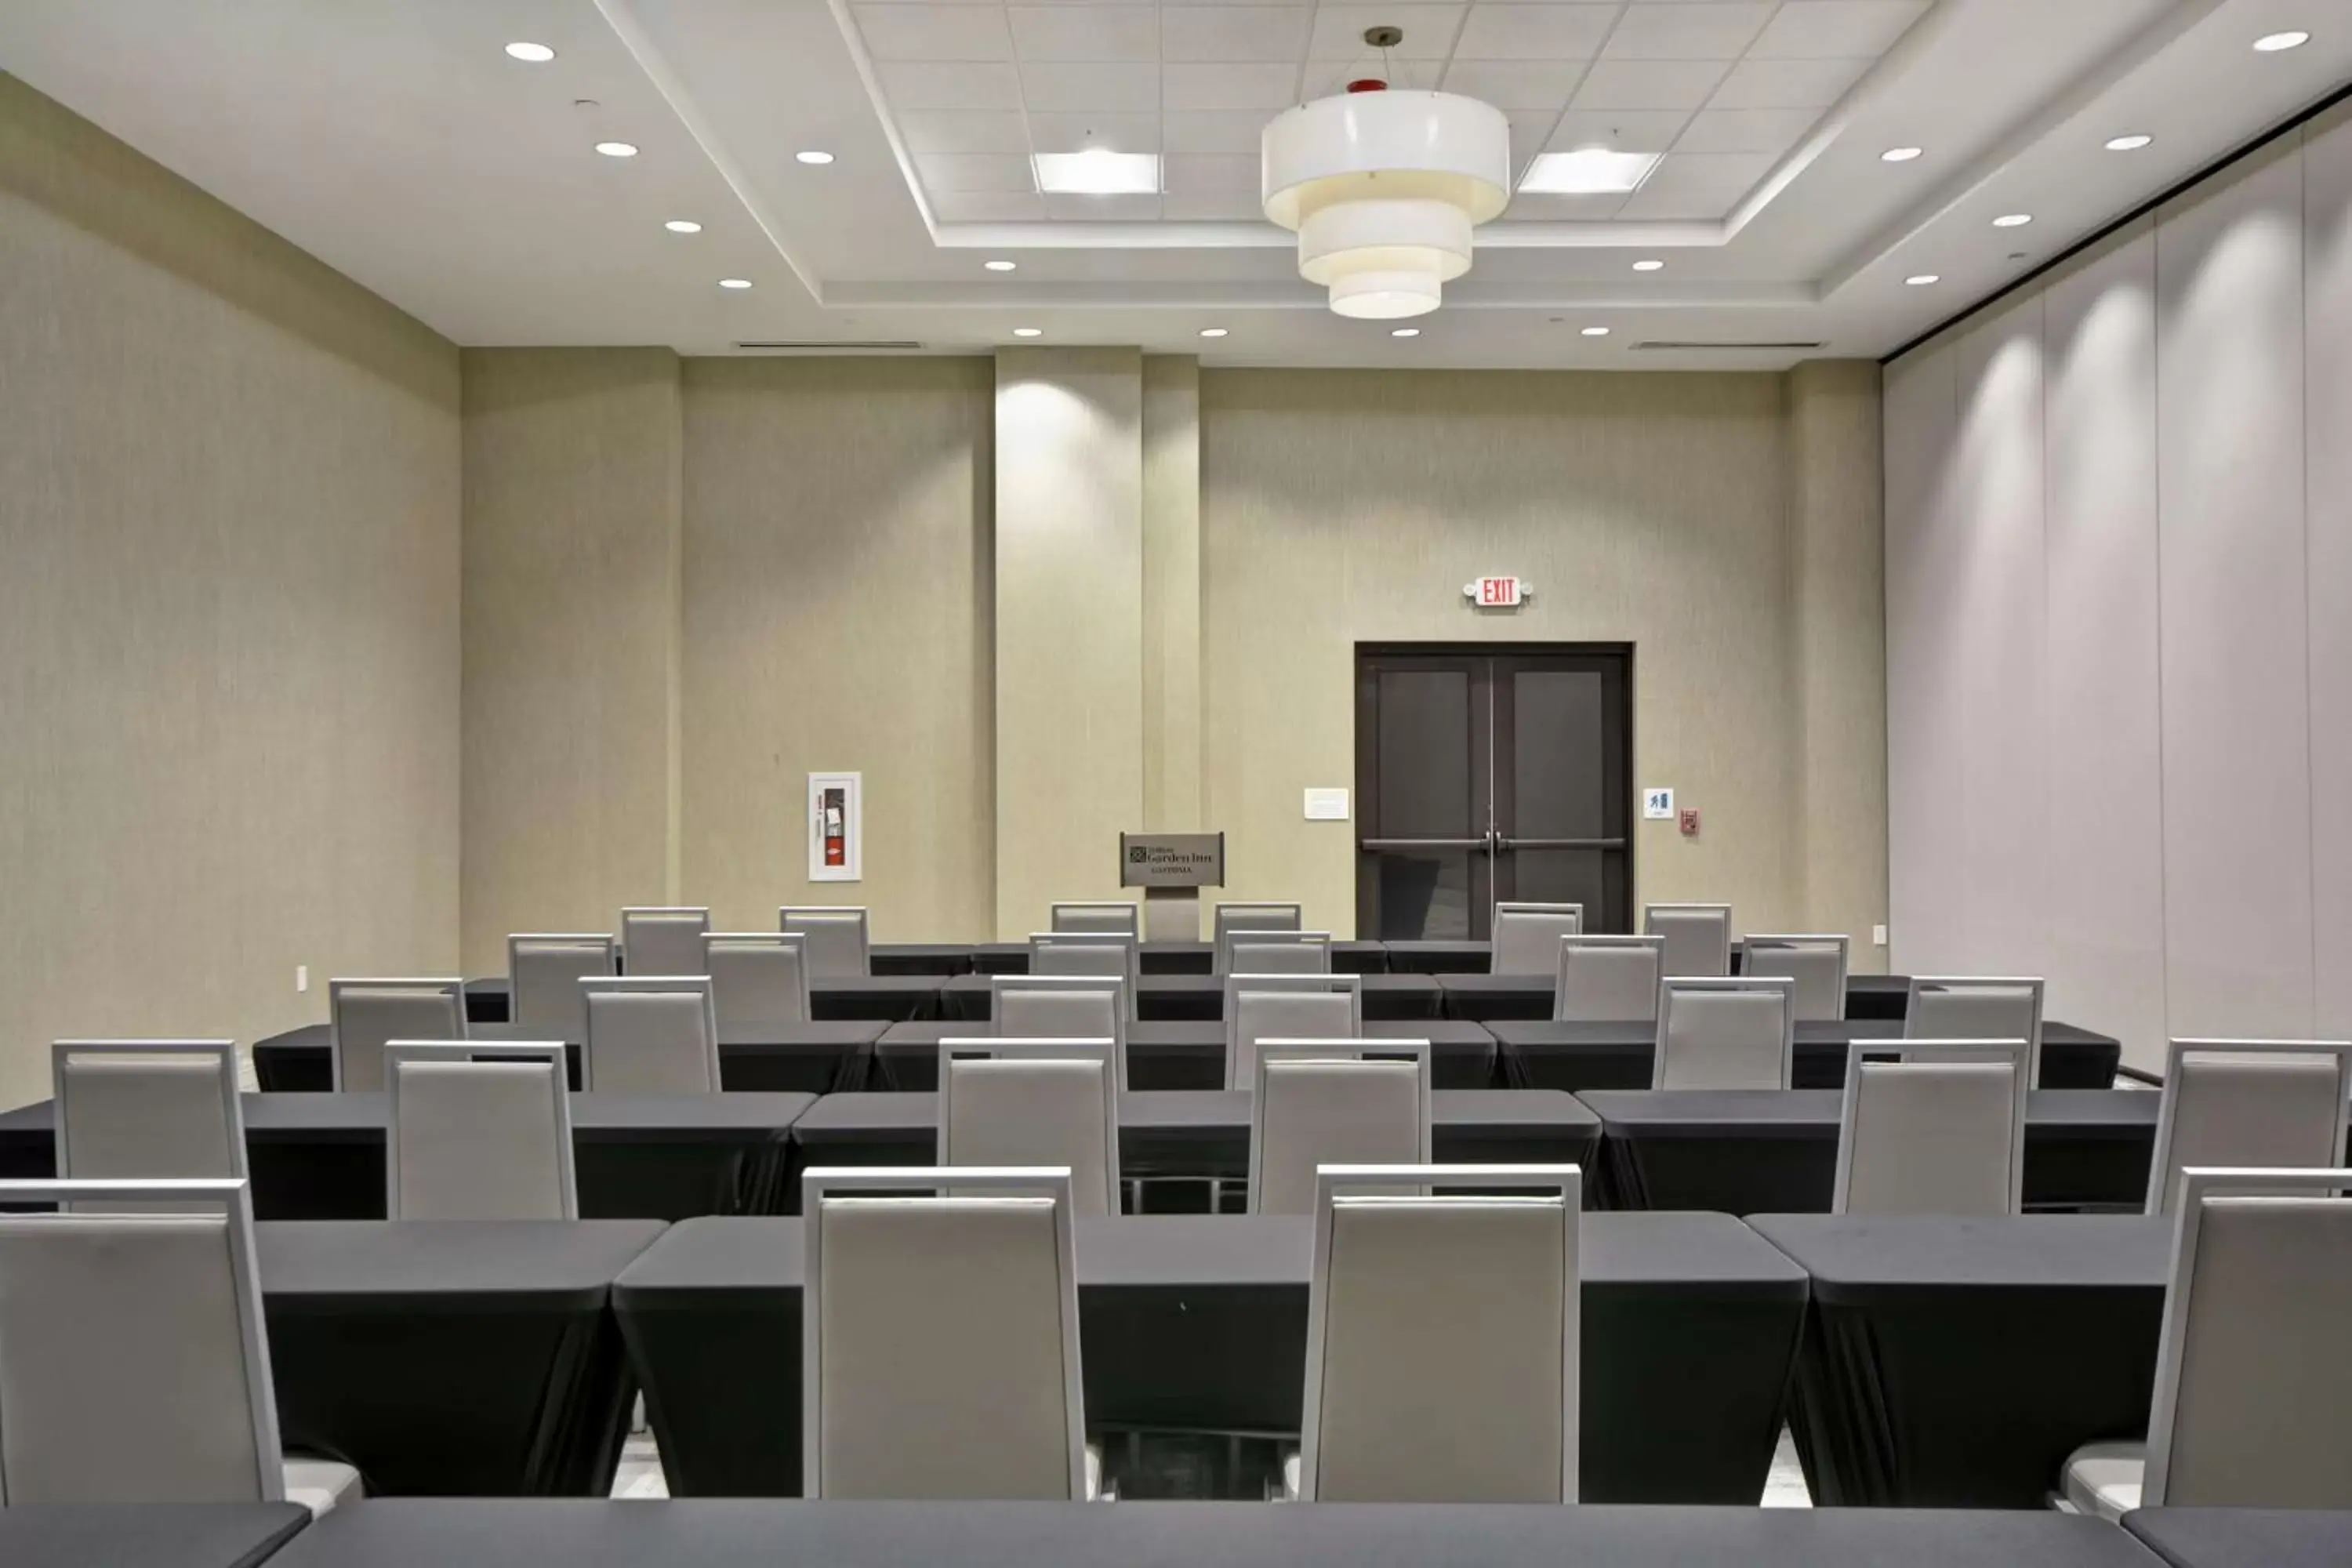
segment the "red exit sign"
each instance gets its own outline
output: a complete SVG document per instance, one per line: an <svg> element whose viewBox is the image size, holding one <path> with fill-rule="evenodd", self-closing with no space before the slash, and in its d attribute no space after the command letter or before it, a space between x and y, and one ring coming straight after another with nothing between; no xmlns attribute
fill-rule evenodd
<svg viewBox="0 0 2352 1568"><path fill-rule="evenodd" d="M1479 608L1507 608L1518 606L1532 591L1531 586L1516 576L1485 576L1465 585L1465 595Z"/></svg>

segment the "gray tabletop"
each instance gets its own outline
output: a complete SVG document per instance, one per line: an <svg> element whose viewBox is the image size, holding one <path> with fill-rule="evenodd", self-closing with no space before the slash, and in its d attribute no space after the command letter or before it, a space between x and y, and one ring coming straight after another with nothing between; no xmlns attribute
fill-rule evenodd
<svg viewBox="0 0 2352 1568"><path fill-rule="evenodd" d="M1670 1133L1682 1137L1736 1136L1764 1130L1836 1139L1843 1099L1837 1089L1758 1090L1587 1090L1576 1097L1601 1117L1605 1128L1622 1127L1643 1134ZM2153 1093L2099 1089L2034 1089L2028 1098L2028 1128L2058 1129L2145 1141L2152 1136L2161 1096Z"/></svg>
<svg viewBox="0 0 2352 1568"><path fill-rule="evenodd" d="M579 1093L569 1096L573 1131L622 1136L637 1131L667 1135L700 1131L734 1132L761 1130L784 1133L820 1097L803 1093L737 1093L673 1096ZM380 1143L389 1118L386 1096L379 1092L241 1094L242 1114L249 1141L289 1133L370 1135ZM54 1132L54 1101L44 1100L0 1113L0 1132Z"/></svg>
<svg viewBox="0 0 2352 1568"><path fill-rule="evenodd" d="M1748 1223L1811 1274L1817 1298L1831 1300L1918 1289L2034 1289L2164 1290L2169 1273L2172 1222L2163 1217L2087 1215L2029 1215L1990 1217L1949 1215L1756 1215Z"/></svg>
<svg viewBox="0 0 2352 1568"><path fill-rule="evenodd" d="M1649 1085L1656 1029L1654 1020L1559 1021L1544 1017L1496 1016L1479 1019L1496 1036L1509 1081L1574 1089L1639 1089ZM1843 1083L1848 1051L1853 1042L1900 1039L1905 1026L1899 1018L1863 1017L1836 1021L1800 1021L1794 1029L1793 1076L1798 1088L1838 1088ZM2059 1021L2044 1021L2041 1085L2062 1088L2109 1088L2121 1045L2112 1037ZM1441 980L1450 987L1464 977L1445 976Z"/></svg>
<svg viewBox="0 0 2352 1568"><path fill-rule="evenodd" d="M1138 1011L1145 1020L1216 1019L1222 1016L1224 978L1206 973L1160 973L1146 972L1137 986ZM1441 995L1438 978L1424 974L1374 973L1358 975L1366 1018L1434 1017L1438 1013ZM974 973L955 976L940 984L940 1012L948 1016L985 1019L991 1012L990 974Z"/></svg>
<svg viewBox="0 0 2352 1568"><path fill-rule="evenodd" d="M1202 1089L1223 1086L1225 1032L1221 1019L1133 1021L1126 1029L1129 1083L1140 1089ZM1431 1043L1433 1084L1440 1088L1485 1088L1495 1083L1496 1056L1495 1037L1478 1024L1438 1018L1367 1020L1361 1028L1364 1037L1423 1040ZM937 1087L936 1051L942 1038L986 1036L986 1022L926 1020L892 1025L875 1047L877 1070L868 1088L927 1090Z"/></svg>
<svg viewBox="0 0 2352 1568"><path fill-rule="evenodd" d="M2126 1516L2124 1527L2176 1568L2338 1568L2352 1561L2352 1511L2156 1508L2138 1510Z"/></svg>
<svg viewBox="0 0 2352 1568"><path fill-rule="evenodd" d="M392 1299L411 1306L436 1299L496 1297L508 1307L594 1308L622 1272L662 1236L667 1226L653 1220L432 1222L399 1221L262 1222L256 1226L257 1267L265 1296L273 1304L363 1297Z"/></svg>
<svg viewBox="0 0 2352 1568"><path fill-rule="evenodd" d="M286 1568L414 1568L421 1562L484 1568L560 1563L565 1568L744 1568L784 1563L842 1568L903 1568L909 1563L952 1563L957 1568L1191 1568L1205 1563L1230 1568L1550 1568L1577 1563L1619 1568L2152 1568L2147 1553L2113 1525L2065 1515L1673 1508L1310 1505L1127 1502L1087 1508L1050 1503L879 1503L725 1500L607 1503L414 1500L337 1510L275 1559Z"/></svg>
<svg viewBox="0 0 2352 1568"><path fill-rule="evenodd" d="M935 1092L834 1094L820 1098L794 1125L794 1140L807 1145L856 1141L862 1136L893 1137L937 1128L938 1110ZM1549 1127L1597 1131L1600 1120L1570 1095L1555 1090L1440 1090L1432 1092L1433 1121L1437 1127L1460 1129ZM1139 1091L1120 1095L1120 1130L1247 1130L1252 1095L1247 1089L1194 1091Z"/></svg>
<svg viewBox="0 0 2352 1568"><path fill-rule="evenodd" d="M100 1507L13 1507L0 1510L0 1563L14 1568L254 1568L302 1530L310 1519L306 1509L292 1503L217 1503Z"/></svg>
<svg viewBox="0 0 2352 1568"><path fill-rule="evenodd" d="M835 1019L781 1021L721 1020L718 1035L721 1047L833 1049L876 1043L894 1024L889 1020L879 1018L842 1018ZM481 1023L468 1025L469 1041L536 1041L549 1038L548 1032L509 1023Z"/></svg>

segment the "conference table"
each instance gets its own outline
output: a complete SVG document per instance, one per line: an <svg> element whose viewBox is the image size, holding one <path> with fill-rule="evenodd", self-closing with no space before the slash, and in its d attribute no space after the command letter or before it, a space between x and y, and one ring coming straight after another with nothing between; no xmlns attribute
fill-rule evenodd
<svg viewBox="0 0 2352 1568"><path fill-rule="evenodd" d="M1031 948L1027 942L970 944L875 943L869 949L869 968L874 974L927 974L946 977L966 974L1027 973ZM1208 975L1213 970L1214 944L1207 942L1147 941L1139 944L1139 966L1144 975ZM1331 968L1338 973L1379 973L1388 970L1386 945L1378 942L1340 941L1330 943Z"/></svg>
<svg viewBox="0 0 2352 1568"><path fill-rule="evenodd" d="M0 1508L0 1563L11 1568L256 1568L310 1522L307 1510L298 1503L222 1503L187 1504L24 1506Z"/></svg>
<svg viewBox="0 0 2352 1568"><path fill-rule="evenodd" d="M1224 1087L1225 1034L1222 1021L1129 1023L1126 1029L1128 1086L1138 1090L1218 1089ZM1497 1059L1495 1037L1481 1026L1445 1019L1368 1020L1363 1028L1364 1037L1425 1040L1431 1044L1432 1084L1437 1089L1483 1089L1496 1083ZM937 1051L941 1038L985 1035L988 1025L963 1022L922 1021L889 1026L874 1048L875 1073L867 1087L882 1089L931 1089L937 1087Z"/></svg>
<svg viewBox="0 0 2352 1568"><path fill-rule="evenodd" d="M583 1217L597 1219L674 1219L717 1214L787 1213L791 1156L789 1128L816 1100L809 1094L730 1094L696 1096L573 1095L571 1099L576 1184ZM244 1094L241 1098L255 1215L264 1220L382 1219L385 1214L387 1101L382 1093ZM0 1173L14 1179L50 1179L55 1175L54 1102L43 1101L0 1114Z"/></svg>
<svg viewBox="0 0 2352 1568"><path fill-rule="evenodd" d="M2124 1518L2124 1528L2173 1568L2282 1568L2352 1563L2352 1511L2154 1508L2136 1510Z"/></svg>
<svg viewBox="0 0 2352 1568"><path fill-rule="evenodd" d="M1223 1017L1225 979L1209 974L1144 974L1136 985L1137 1016L1143 1022L1219 1021ZM1359 976L1364 1020L1430 1019L1439 1016L1440 984L1436 977L1416 974L1370 973ZM986 1021L992 1006L989 974L968 974L950 978L939 985L940 1016L950 1020Z"/></svg>
<svg viewBox="0 0 2352 1568"><path fill-rule="evenodd" d="M1552 974L1493 974L1482 962L1475 969L1416 971L1409 968L1413 956L1397 954L1398 944L1391 943L1391 971L1433 973L1444 984L1446 1015L1479 1022L1549 1020L1553 1014L1555 982ZM1910 979L1905 975L1850 974L1847 983L1846 1018L1856 1021L1899 1022L1906 1016Z"/></svg>
<svg viewBox="0 0 2352 1568"><path fill-rule="evenodd" d="M1119 1095L1119 1150L1122 1179L1130 1181L1213 1180L1238 1185L1247 1179L1252 1093L1248 1090L1131 1091ZM1432 1094L1433 1158L1440 1163L1575 1163L1591 1170L1600 1132L1600 1120L1571 1097L1555 1090L1437 1090ZM930 1166L937 1162L938 1095L928 1091L885 1091L823 1096L793 1124L793 1190L788 1211L797 1214L800 1172L817 1166Z"/></svg>
<svg viewBox="0 0 2352 1568"><path fill-rule="evenodd" d="M1582 1491L1591 1501L1755 1503L1769 1472L1808 1290L1802 1271L1735 1220L1719 1215L1587 1215L1582 1221ZM1090 1429L1290 1435L1302 1424L1312 1215L1079 1216L1076 1233L1085 1406ZM674 1227L621 1274L613 1296L674 1496L795 1496L802 1487L802 1221L705 1218ZM1187 1561L1223 1560L1207 1543ZM939 1561L974 1562L967 1549ZM1450 1549L1429 1561L1460 1562Z"/></svg>
<svg viewBox="0 0 2352 1568"><path fill-rule="evenodd" d="M1731 1214L1827 1213L1833 1194L1843 1098L1840 1090L1586 1090L1577 1096L1603 1123L1600 1183L1603 1203L1619 1208L1704 1209ZM2035 1089L2029 1094L2022 1193L2028 1207L2120 1206L2137 1212L2145 1199L2160 1094L2109 1089Z"/></svg>
<svg viewBox="0 0 2352 1568"><path fill-rule="evenodd" d="M2030 1509L2043 1506L2072 1451L2088 1441L2139 1438L2147 1430L2173 1226L2165 1217L2028 1215L2008 1217L1759 1215L1747 1222L1811 1275L1812 1302L1799 1358L1790 1425L1815 1501L1824 1505Z"/></svg>
<svg viewBox="0 0 2352 1568"><path fill-rule="evenodd" d="M904 973L821 978L810 982L811 1015L819 1021L878 1020L885 1022L935 1016L940 977L935 973ZM464 988L468 1023L504 1023L510 1020L510 982L502 975L466 981Z"/></svg>
<svg viewBox="0 0 2352 1568"><path fill-rule="evenodd" d="M1498 1042L1501 1070L1509 1084L1580 1091L1591 1089L1647 1089L1652 1084L1656 1025L1653 1020L1563 1021L1494 1018L1483 1022ZM1793 1088L1837 1089L1843 1086L1850 1046L1856 1041L1898 1040L1905 1027L1899 1018L1800 1022L1795 1026L1792 1069ZM2104 1089L2111 1087L2122 1049L2116 1038L2061 1022L2044 1021L2039 1088Z"/></svg>
<svg viewBox="0 0 2352 1568"><path fill-rule="evenodd" d="M378 1222L265 1223L257 1226L257 1250L282 1441L289 1450L330 1456L357 1467L369 1495L603 1496L609 1493L630 1419L633 1384L609 1300L613 1281L665 1231L658 1220L556 1222Z"/></svg>
<svg viewBox="0 0 2352 1568"><path fill-rule="evenodd" d="M865 1088L876 1044L893 1025L877 1018L780 1022L729 1021L719 1027L721 1086L728 1092L802 1092L814 1094ZM325 1092L332 1089L332 1026L316 1023L263 1039L252 1047L257 1081L265 1092ZM547 1033L508 1023L467 1023L467 1040L489 1044L544 1040ZM571 1086L579 1090L583 1079L581 1045L566 1041Z"/></svg>

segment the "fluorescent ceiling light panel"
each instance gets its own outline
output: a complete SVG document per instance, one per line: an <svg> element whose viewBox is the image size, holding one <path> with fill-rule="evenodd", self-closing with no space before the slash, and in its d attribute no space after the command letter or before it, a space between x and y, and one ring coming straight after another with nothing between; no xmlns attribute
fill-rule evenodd
<svg viewBox="0 0 2352 1568"><path fill-rule="evenodd" d="M1155 154L1119 153L1098 147L1074 153L1035 153L1033 160L1040 190L1049 194L1114 195L1126 194L1159 194L1160 187L1160 158Z"/></svg>
<svg viewBox="0 0 2352 1568"><path fill-rule="evenodd" d="M1564 153L1548 153L1536 157L1518 188L1525 194L1594 195L1631 193L1637 190L1662 159L1662 153L1622 152L1606 148L1588 148Z"/></svg>

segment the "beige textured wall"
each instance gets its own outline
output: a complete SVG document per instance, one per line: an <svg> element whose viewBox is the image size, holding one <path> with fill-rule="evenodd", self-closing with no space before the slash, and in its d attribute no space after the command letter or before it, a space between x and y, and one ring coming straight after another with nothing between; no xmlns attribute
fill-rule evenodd
<svg viewBox="0 0 2352 1568"><path fill-rule="evenodd" d="M1179 831L1200 826L1202 783L1199 363L1193 356L1154 356L1143 360L1143 661L1144 796L1141 826Z"/></svg>
<svg viewBox="0 0 2352 1568"><path fill-rule="evenodd" d="M676 747L682 439L678 360L669 349L467 350L464 355L464 542L463 954L468 973L502 973L509 931L614 929L621 906L669 900L677 884Z"/></svg>
<svg viewBox="0 0 2352 1568"><path fill-rule="evenodd" d="M878 940L983 940L993 927L994 807L992 733L991 363L984 359L688 360L684 364L685 461L682 723L683 897L741 929L772 929L782 901L867 904ZM864 772L864 881L813 885L806 880L805 774L833 769Z"/></svg>
<svg viewBox="0 0 2352 1568"><path fill-rule="evenodd" d="M1792 698L1788 674L1786 379L1780 375L1206 370L1201 374L1206 825L1228 831L1229 896L1301 899L1308 925L1350 931L1354 915L1354 824L1303 822L1301 789L1353 784L1353 650L1358 641L1501 639L1635 643L1635 785L1670 785L1704 814L1704 833L1685 841L1670 823L1636 822L1637 900L1727 899L1742 929L1785 927L1802 911L1793 870ZM1537 584L1533 602L1507 619L1477 616L1460 586L1482 573L1516 573ZM1877 769L1881 757L1859 755L1832 764ZM1854 821L1854 835L1883 835L1883 822Z"/></svg>
<svg viewBox="0 0 2352 1568"><path fill-rule="evenodd" d="M457 960L459 445L457 353L448 343L328 268L7 76L0 78L0 1106L47 1094L48 1041L68 1034L257 1037L321 1016L331 973L446 973ZM310 966L311 994L295 994L296 965Z"/></svg>

